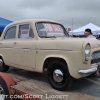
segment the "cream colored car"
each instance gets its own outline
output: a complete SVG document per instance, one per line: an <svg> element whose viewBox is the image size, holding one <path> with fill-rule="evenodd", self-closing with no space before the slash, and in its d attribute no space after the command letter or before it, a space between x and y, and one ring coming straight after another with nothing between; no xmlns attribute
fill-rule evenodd
<svg viewBox="0 0 100 100"><path fill-rule="evenodd" d="M0 71L4 72L8 70L10 65L11 66L23 69L42 73L46 68L47 70L49 83L50 83L52 87L58 90L63 90L67 89L72 85L73 81L73 79L78 79L87 76L96 72L97 71L100 60L100 44L97 40L77 38L70 38L67 33L64 27L60 23L53 21L47 20L43 20L33 19L31 20L26 20L15 22L11 24L8 25L4 30L1 37L0 42Z"/></svg>

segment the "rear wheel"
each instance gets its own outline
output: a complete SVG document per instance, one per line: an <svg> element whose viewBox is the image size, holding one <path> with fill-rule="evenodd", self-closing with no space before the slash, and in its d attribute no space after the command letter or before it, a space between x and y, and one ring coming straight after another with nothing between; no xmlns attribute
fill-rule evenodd
<svg viewBox="0 0 100 100"><path fill-rule="evenodd" d="M48 67L48 79L50 84L54 89L61 90L62 91L67 89L70 88L73 82L73 79L70 75L67 67L65 63L60 61L54 61L50 63Z"/></svg>
<svg viewBox="0 0 100 100"><path fill-rule="evenodd" d="M5 72L9 70L9 66L5 65L3 60L1 58L0 61L0 70L1 72Z"/></svg>

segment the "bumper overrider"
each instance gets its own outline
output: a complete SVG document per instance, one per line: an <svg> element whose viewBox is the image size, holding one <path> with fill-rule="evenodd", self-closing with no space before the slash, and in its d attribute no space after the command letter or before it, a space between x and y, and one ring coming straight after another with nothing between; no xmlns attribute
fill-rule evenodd
<svg viewBox="0 0 100 100"><path fill-rule="evenodd" d="M94 73L98 71L99 69L100 71L100 61L99 63L91 64L91 68L89 69L83 70L79 70L78 73L80 74L89 75Z"/></svg>

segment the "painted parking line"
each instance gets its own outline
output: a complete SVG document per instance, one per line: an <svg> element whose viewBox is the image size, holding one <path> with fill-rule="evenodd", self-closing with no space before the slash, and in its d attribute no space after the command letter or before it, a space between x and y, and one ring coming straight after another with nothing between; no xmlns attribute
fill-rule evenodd
<svg viewBox="0 0 100 100"><path fill-rule="evenodd" d="M100 85L100 83L96 81L89 78L84 78L87 80L98 85Z"/></svg>

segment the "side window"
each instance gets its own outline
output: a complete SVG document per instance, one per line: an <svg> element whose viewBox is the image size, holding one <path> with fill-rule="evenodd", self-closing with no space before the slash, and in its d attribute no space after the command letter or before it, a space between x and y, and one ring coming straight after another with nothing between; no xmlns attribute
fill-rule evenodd
<svg viewBox="0 0 100 100"><path fill-rule="evenodd" d="M16 36L16 26L9 28L6 33L4 37L4 39L14 39Z"/></svg>
<svg viewBox="0 0 100 100"><path fill-rule="evenodd" d="M18 38L33 38L34 36L33 31L30 25L28 24L24 24L26 25L20 25L19 27L19 31Z"/></svg>

